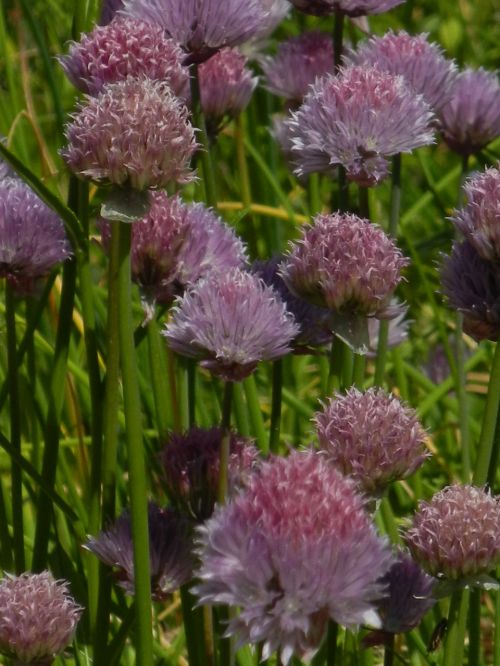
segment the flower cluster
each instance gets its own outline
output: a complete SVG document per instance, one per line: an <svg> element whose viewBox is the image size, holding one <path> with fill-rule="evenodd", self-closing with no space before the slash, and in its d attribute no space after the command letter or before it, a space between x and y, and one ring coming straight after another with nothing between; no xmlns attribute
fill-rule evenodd
<svg viewBox="0 0 500 666"><path fill-rule="evenodd" d="M384 584L379 581L391 565L391 551L377 534L352 483L342 476L317 453L294 451L285 459L277 457L263 464L259 473L252 476L247 488L226 505L217 509L211 519L200 529L199 550L201 565L198 575L201 581L196 590L201 603L224 604L239 607L240 612L229 621L227 634L236 634L239 643L263 643L263 659L279 648L283 663L287 665L293 654L308 658L318 649L329 618L349 627L362 623L379 624L373 603L384 593Z"/></svg>

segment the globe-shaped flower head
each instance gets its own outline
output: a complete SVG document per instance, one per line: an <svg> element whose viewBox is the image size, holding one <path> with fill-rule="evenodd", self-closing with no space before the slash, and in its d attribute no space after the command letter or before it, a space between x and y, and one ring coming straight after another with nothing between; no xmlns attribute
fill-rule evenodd
<svg viewBox="0 0 500 666"><path fill-rule="evenodd" d="M235 46L248 40L264 26L269 13L262 0L181 0L124 0L125 13L158 25L176 42L181 46L188 55L184 63L203 62L224 46Z"/></svg>
<svg viewBox="0 0 500 666"><path fill-rule="evenodd" d="M463 188L467 202L455 215L451 220L485 260L500 261L500 170L496 168L489 168L484 172L476 175L466 181Z"/></svg>
<svg viewBox="0 0 500 666"><path fill-rule="evenodd" d="M438 111L449 99L451 95L451 88L456 77L457 69L453 61L447 59L438 45L427 41L427 34L410 35L404 31L396 33L390 31L381 37L375 36L348 55L352 64L360 66L375 66L382 71L397 75L402 75L409 86L416 92L421 94L425 100L434 111Z"/></svg>
<svg viewBox="0 0 500 666"><path fill-rule="evenodd" d="M323 16L338 13L353 17L383 13L404 2L406 0L289 0L297 9L307 14L318 16Z"/></svg>
<svg viewBox="0 0 500 666"><path fill-rule="evenodd" d="M448 487L434 495L430 502L420 502L419 507L413 518L412 527L404 534L404 539L413 555L427 572L440 578L457 580L473 578L491 572L500 562L500 506L499 499L483 489L469 485L456 485Z"/></svg>
<svg viewBox="0 0 500 666"><path fill-rule="evenodd" d="M13 660L18 664L28 666L48 666L71 642L83 609L77 605L69 593L68 586L65 582L55 580L50 572L46 571L38 574L25 573L18 576L6 575L0 583L0 654Z"/></svg>
<svg viewBox="0 0 500 666"><path fill-rule="evenodd" d="M383 72L374 67L351 66L341 70L338 76L328 75L318 80L311 88L302 105L288 122L298 175L316 172L331 172L333 167L341 164L346 169L347 177L363 185L376 185L388 175L388 156L408 151L433 142L433 135L430 125L433 115L424 99L409 88L403 77Z"/></svg>
<svg viewBox="0 0 500 666"><path fill-rule="evenodd" d="M259 361L277 359L290 351L290 343L298 332L298 327L276 292L256 276L234 268L225 274L212 273L200 281L177 302L172 319L165 330L165 334L172 349L180 354L201 360L201 365L227 381L240 381L253 372Z"/></svg>
<svg viewBox="0 0 500 666"><path fill-rule="evenodd" d="M46 206L32 190L19 179L6 177L0 181L0 277L5 277L14 289L23 295L32 292L37 280L47 275L56 264L68 258L71 253L62 220L51 209Z"/></svg>
<svg viewBox="0 0 500 666"><path fill-rule="evenodd" d="M439 117L443 138L450 148L459 154L467 156L478 152L500 135L500 84L496 73L479 68L478 70L466 69L460 73L451 89L451 98L441 110Z"/></svg>
<svg viewBox="0 0 500 666"><path fill-rule="evenodd" d="M61 152L71 170L83 178L98 182L130 187L136 190L163 187L173 182L186 183L194 178L188 164L197 146L193 129L188 119L188 111L164 83L147 79L128 78L120 82L109 84L95 97L88 97L65 130L69 145Z"/></svg>
<svg viewBox="0 0 500 666"><path fill-rule="evenodd" d="M200 583L195 591L202 603L226 604L240 608L239 613L230 620L227 633L236 635L239 643L263 644L262 658L266 659L279 648L282 662L286 665L293 655L309 658L318 648L329 619L349 627L363 623L378 625L379 621L373 603L384 594L384 586L379 581L391 564L391 552L387 545L377 534L352 483L342 476L317 453L293 451L286 459L276 457L262 465L260 472L251 478L248 487L227 504L217 509L212 517L200 530Z"/></svg>
<svg viewBox="0 0 500 666"><path fill-rule="evenodd" d="M327 459L345 475L353 477L364 492L375 497L382 494L389 483L395 480L406 478L422 465L427 456L424 444L426 434L421 425L414 410L404 405L396 398L380 389L373 388L363 393L352 387L345 395L336 394L323 409L315 415L316 428L321 448L326 452Z"/></svg>
<svg viewBox="0 0 500 666"><path fill-rule="evenodd" d="M173 40L167 38L161 27L130 18L117 16L112 22L104 26L97 26L91 33L82 35L80 42L71 42L68 54L59 59L66 74L73 84L82 91L93 95L98 94L106 83L112 83L125 79L129 76L139 78L143 76L167 83L176 96L185 97L188 85L188 70L181 64L183 53Z"/></svg>

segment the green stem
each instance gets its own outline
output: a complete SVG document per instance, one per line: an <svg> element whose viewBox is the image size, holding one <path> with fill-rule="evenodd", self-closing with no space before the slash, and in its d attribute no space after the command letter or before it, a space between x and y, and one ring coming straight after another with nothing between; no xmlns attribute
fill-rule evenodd
<svg viewBox="0 0 500 666"><path fill-rule="evenodd" d="M212 659L202 661L202 655L200 655L201 642L199 640L199 636L203 628L203 609L195 608L196 599L191 593L188 585L183 585L180 589L184 629L186 641L186 647L190 666L201 666L205 664L213 666L213 650L212 653Z"/></svg>
<svg viewBox="0 0 500 666"><path fill-rule="evenodd" d="M147 496L147 490L142 432L142 419L136 356L133 334L133 324L131 302L131 270L130 265L131 225L119 222L119 237L119 256L118 269L119 291L119 335L120 357L124 400L131 514L131 528L134 556L134 577L136 616L136 663L140 666L153 666L151 602L151 590Z"/></svg>
<svg viewBox="0 0 500 666"><path fill-rule="evenodd" d="M172 398L170 394L170 386L168 378L166 355L161 334L156 319L152 318L147 325L148 348L149 354L151 378L156 414L156 420L159 438L161 442L173 426L172 405Z"/></svg>
<svg viewBox="0 0 500 666"><path fill-rule="evenodd" d="M469 624L469 639L468 662L469 666L475 666L481 663L480 659L481 647L481 632L480 627L481 605L481 591L475 588L470 591L469 615L470 619Z"/></svg>
<svg viewBox="0 0 500 666"><path fill-rule="evenodd" d="M6 290L6 309L5 307L8 371L9 398L10 416L10 437L11 445L20 456L21 452L21 421L16 350L15 295L12 287L7 281ZM22 470L15 461L11 459L11 488L14 560L16 573L19 574L25 571L24 532L22 484Z"/></svg>
<svg viewBox="0 0 500 666"><path fill-rule="evenodd" d="M384 659L383 666L393 666L394 660L395 634L388 634L385 641L384 650Z"/></svg>
<svg viewBox="0 0 500 666"><path fill-rule="evenodd" d="M336 662L337 650L337 640L339 628L338 624L331 619L328 624L327 633L327 657L326 662L327 666L335 666Z"/></svg>
<svg viewBox="0 0 500 666"><path fill-rule="evenodd" d="M494 629L494 639L493 662L493 666L500 666L500 593L498 590L495 594L495 606ZM496 574L498 579L499 572L498 568Z"/></svg>
<svg viewBox="0 0 500 666"><path fill-rule="evenodd" d="M259 450L265 455L268 453L268 436L265 428L259 401L259 396L256 385L255 376L252 375L243 381L243 386L248 408L252 430L252 435L255 436Z"/></svg>
<svg viewBox="0 0 500 666"><path fill-rule="evenodd" d="M188 421L190 427L195 425L196 421L196 361L192 359L185 359L186 367L187 391L188 406Z"/></svg>
<svg viewBox="0 0 500 666"><path fill-rule="evenodd" d="M352 385L357 387L360 391L363 387L365 378L366 356L362 354L356 354L356 352L353 356L353 364L352 381Z"/></svg>
<svg viewBox="0 0 500 666"><path fill-rule="evenodd" d="M365 219L370 220L370 218L369 189L368 187L360 186L358 191L359 195L359 211L360 217Z"/></svg>
<svg viewBox="0 0 500 666"><path fill-rule="evenodd" d="M500 401L500 345L497 341L495 345L495 351L490 376L480 438L478 448L478 453L473 478L473 483L480 486L484 484L487 479L489 466L492 453L495 430Z"/></svg>
<svg viewBox="0 0 500 666"><path fill-rule="evenodd" d="M448 622L445 641L444 650L443 666L457 666L464 663L463 658L468 606L468 592L464 590L454 591L451 597L448 618Z"/></svg>
<svg viewBox="0 0 500 666"><path fill-rule="evenodd" d="M272 371L272 394L271 415L269 449L271 453L278 453L279 447L280 430L281 424L281 413L282 391L283 370L282 359L279 359L273 362Z"/></svg>
<svg viewBox="0 0 500 666"><path fill-rule="evenodd" d="M199 154L201 159L203 174L203 179L205 190L205 198L206 202L209 206L216 207L217 203L217 198L215 174L210 149L210 144L207 132L205 119L201 105L201 101L199 75L198 65L194 62L190 67L191 101L191 108L194 126L199 130L197 136L201 149Z"/></svg>
<svg viewBox="0 0 500 666"><path fill-rule="evenodd" d="M219 474L218 497L219 504L225 504L228 493L228 469L230 450L230 430L231 412L233 388L233 382L227 381L224 386L224 390L222 410L222 418L221 422L222 436L220 446Z"/></svg>

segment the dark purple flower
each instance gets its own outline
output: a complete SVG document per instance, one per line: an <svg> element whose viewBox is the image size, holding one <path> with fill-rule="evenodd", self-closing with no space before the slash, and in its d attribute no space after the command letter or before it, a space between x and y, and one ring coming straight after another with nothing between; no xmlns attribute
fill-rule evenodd
<svg viewBox="0 0 500 666"><path fill-rule="evenodd" d="M165 479L167 493L171 501L195 520L202 522L212 515L217 498L219 479L220 446L223 434L222 429L217 427L206 429L193 427L184 433L173 433L168 437L160 457ZM259 454L251 440L231 431L228 471L229 497L246 484L250 475L258 463Z"/></svg>
<svg viewBox="0 0 500 666"><path fill-rule="evenodd" d="M20 665L31 666L49 666L53 661L68 645L72 640L83 609L74 600L69 593L68 584L63 581L56 581L50 572L45 571L38 574L24 573L18 576L6 574L0 583L0 653Z"/></svg>
<svg viewBox="0 0 500 666"><path fill-rule="evenodd" d="M261 0L181 0L124 0L125 13L140 19L146 20L163 28L167 34L189 54L186 62L203 62L223 47L241 44L253 37L265 24L268 16L268 11Z"/></svg>
<svg viewBox="0 0 500 666"><path fill-rule="evenodd" d="M463 187L467 202L461 209L456 212L452 220L456 226L484 259L492 261L500 261L500 170L496 168L490 168L482 173L477 174L467 180Z"/></svg>
<svg viewBox="0 0 500 666"><path fill-rule="evenodd" d="M310 352L310 348L330 343L333 336L330 323L330 314L327 309L318 307L301 298L297 297L292 293L279 273L278 269L284 256L278 256L266 261L256 261L250 269L261 278L278 293L286 305L287 310L293 315L300 329L292 344L295 352L305 351Z"/></svg>
<svg viewBox="0 0 500 666"><path fill-rule="evenodd" d="M67 259L71 254L70 247L62 221L30 188L17 178L6 178L0 181L0 277L5 277L16 290L24 294L31 292L37 280L47 275L55 265Z"/></svg>
<svg viewBox="0 0 500 666"><path fill-rule="evenodd" d="M101 14L99 22L100 25L105 25L111 22L112 20L119 11L123 9L123 0L103 0Z"/></svg>
<svg viewBox="0 0 500 666"><path fill-rule="evenodd" d="M194 561L192 553L192 543L189 523L172 509L163 509L150 502L148 508L149 545L152 599L161 600L185 583L191 578ZM131 528L131 519L128 509L121 514L114 524L86 542L85 548L93 553L104 563L118 569L117 576L118 584L130 595L134 595L134 577L133 546Z"/></svg>
<svg viewBox="0 0 500 666"><path fill-rule="evenodd" d="M276 55L272 58L266 58L261 61L265 76L266 88L275 94L285 98L292 105L297 105L301 103L310 86L317 78L333 71L333 46L330 34L315 31L310 31L288 39L280 43Z"/></svg>
<svg viewBox="0 0 500 666"><path fill-rule="evenodd" d="M68 145L61 153L72 171L83 178L99 182L128 186L136 190L163 187L173 182L186 183L194 178L188 164L197 147L194 131L189 121L187 108L181 103L164 83L147 79L129 78L106 86L96 97L88 97L65 130Z"/></svg>
<svg viewBox="0 0 500 666"><path fill-rule="evenodd" d="M402 152L410 152L416 148L433 142L433 133L430 127L433 114L421 95L416 95L407 85L403 77L382 72L375 67L351 66L341 70L338 76L327 75L317 81L311 88L297 112L293 113L288 123L297 168L296 173L300 175L315 172L331 172L332 168L340 164L346 168L348 178L364 185L376 185L387 176L389 167L387 157Z"/></svg>
<svg viewBox="0 0 500 666"><path fill-rule="evenodd" d="M451 88L458 72L455 63L444 56L441 48L436 44L427 41L428 34L410 35L404 31L395 33L391 30L381 37L375 35L367 42L357 47L356 51L350 51L349 58L352 64L360 66L375 66L382 71L397 75L402 75L409 86L417 93L421 94L429 106L436 112L442 108L451 97Z"/></svg>
<svg viewBox="0 0 500 666"><path fill-rule="evenodd" d="M500 336L500 266L496 263L483 259L469 242L455 243L451 256L444 258L441 268L441 277L442 289L451 306L463 314L463 330L478 342L485 339L496 341Z"/></svg>
<svg viewBox="0 0 500 666"><path fill-rule="evenodd" d="M58 58L66 74L75 87L94 96L103 90L103 85L123 80L129 76L137 78L145 77L167 83L174 94L180 97L186 97L188 84L188 69L181 64L183 53L173 40L167 38L162 28L143 21L117 16L112 22L104 26L97 26L91 33L82 35L80 42L71 42L68 54Z"/></svg>
<svg viewBox="0 0 500 666"><path fill-rule="evenodd" d="M289 0L297 9L307 14L318 16L324 16L336 13L341 13L351 17L357 17L367 15L377 14L385 12L404 2L406 0Z"/></svg>
<svg viewBox="0 0 500 666"><path fill-rule="evenodd" d="M321 448L326 454L327 459L346 476L352 476L364 492L372 496L380 496L391 482L408 477L421 466L429 454L424 445L426 434L417 417L415 410L401 403L397 398L381 389L372 388L363 393L352 387L345 395L336 394L320 412L316 413L314 419Z"/></svg>
<svg viewBox="0 0 500 666"><path fill-rule="evenodd" d="M451 98L441 111L439 117L443 138L450 148L461 155L471 155L481 150L500 134L500 84L496 73L479 68L478 70L467 69L461 72L455 81L451 91Z"/></svg>
<svg viewBox="0 0 500 666"><path fill-rule="evenodd" d="M290 351L290 343L298 332L298 327L276 292L255 276L237 269L233 269L224 274L212 273L200 281L177 302L170 322L165 330L165 334L172 349L180 354L201 360L201 365L207 368L214 374L228 381L240 381L252 373L260 360L275 360Z"/></svg>
<svg viewBox="0 0 500 666"><path fill-rule="evenodd" d="M301 240L290 244L290 249L282 266L282 277L293 292L315 304L333 311L359 312L364 315L390 318L400 312L391 307L392 293L401 280L401 271L408 263L390 237L378 226L351 214L319 214L314 220L314 224L303 228Z"/></svg>
<svg viewBox="0 0 500 666"><path fill-rule="evenodd" d="M239 608L239 613L229 621L227 635L236 635L239 644L263 644L262 658L266 659L279 648L282 663L288 664L293 654L309 659L318 648L329 619L349 627L363 623L380 626L374 604L385 592L380 579L387 571L392 559L389 547L377 534L364 507L363 499L355 492L353 483L342 476L317 453L293 451L287 458L275 457L261 465L260 472L252 476L247 487L226 505L219 507L199 532L201 567L197 574L201 581L195 590L201 603L226 604Z"/></svg>
<svg viewBox="0 0 500 666"><path fill-rule="evenodd" d="M420 502L419 507L413 518L412 526L404 535L404 539L414 557L428 573L440 578L458 580L489 574L500 562L500 508L499 499L482 488L466 485L452 485L435 494L430 502Z"/></svg>

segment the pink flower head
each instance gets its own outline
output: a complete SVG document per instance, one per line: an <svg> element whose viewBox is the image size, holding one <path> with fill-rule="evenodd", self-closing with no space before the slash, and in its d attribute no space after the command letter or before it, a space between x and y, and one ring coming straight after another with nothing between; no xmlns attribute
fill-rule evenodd
<svg viewBox="0 0 500 666"><path fill-rule="evenodd" d="M0 653L16 663L35 666L49 664L71 643L83 609L75 601L71 596L66 582L55 580L50 572L46 571L38 574L24 573L18 576L6 575L0 583Z"/></svg>
<svg viewBox="0 0 500 666"><path fill-rule="evenodd" d="M463 188L468 202L459 210L455 214L452 220L456 226L475 248L484 259L494 261L500 261L500 168L490 168L482 173L477 174L467 180Z"/></svg>
<svg viewBox="0 0 500 666"><path fill-rule="evenodd" d="M186 183L194 178L189 166L189 162L197 147L194 131L188 119L188 111L164 83L147 79L128 79L107 85L97 97L88 97L66 129L67 146L61 153L72 171L83 178L99 182L128 186L136 190L163 187L173 182Z"/></svg>
<svg viewBox="0 0 500 666"><path fill-rule="evenodd" d="M172 503L199 522L203 522L212 515L217 498L220 464L220 447L223 431L216 427L209 429L193 427L184 433L172 433L168 438L160 455L160 459L163 469L167 492ZM258 451L250 440L231 431L228 470L229 492L230 496L247 484L250 475L258 463Z"/></svg>
<svg viewBox="0 0 500 666"><path fill-rule="evenodd" d="M392 294L402 278L401 271L408 263L390 237L378 226L351 214L319 214L314 220L314 224L304 228L301 239L291 244L289 252L282 266L282 275L289 288L296 294L317 305L333 311L357 312L364 315L390 318L399 312L390 306Z"/></svg>
<svg viewBox="0 0 500 666"><path fill-rule="evenodd" d="M479 68L478 70L466 69L458 75L451 90L451 98L441 110L439 117L443 138L450 148L461 155L471 155L481 150L490 142L500 135L500 84L496 73Z"/></svg>
<svg viewBox="0 0 500 666"><path fill-rule="evenodd" d="M342 476L317 453L293 451L287 458L276 457L262 464L260 471L251 477L248 487L227 504L218 508L211 519L199 529L200 583L195 590L201 603L226 604L239 608L239 613L229 621L227 635L236 635L239 644L262 643L264 660L279 648L282 662L287 665L293 654L309 659L318 648L329 619L349 627L362 623L379 624L373 603L384 594L384 585L379 581L389 568L392 559L389 547L377 534L352 483Z"/></svg>
<svg viewBox="0 0 500 666"><path fill-rule="evenodd" d="M125 13L139 19L146 20L163 28L168 36L180 45L188 55L186 62L203 62L223 47L241 44L253 37L266 23L269 13L262 0L181 0L124 0Z"/></svg>
<svg viewBox="0 0 500 666"><path fill-rule="evenodd" d="M297 9L307 14L318 16L324 16L336 13L341 13L351 17L355 17L382 13L388 11L406 0L289 0Z"/></svg>
<svg viewBox="0 0 500 666"><path fill-rule="evenodd" d="M301 103L310 86L317 78L333 71L333 49L332 40L329 34L316 31L310 31L288 39L280 43L276 55L272 58L263 59L262 65L264 70L266 87L273 93L285 98L292 105L297 105Z"/></svg>
<svg viewBox="0 0 500 666"><path fill-rule="evenodd" d="M376 185L388 175L388 156L403 152L410 152L416 148L433 142L433 134L429 124L434 116L421 95L416 95L407 85L403 77L383 72L374 67L351 66L342 70L338 76L327 75L317 81L311 88L302 105L288 122L298 175L316 172L330 172L332 168L340 164L346 168L348 178L364 185Z"/></svg>
<svg viewBox="0 0 500 666"><path fill-rule="evenodd" d="M0 277L6 277L15 290L22 294L31 293L37 280L47 275L56 264L65 260L72 254L62 221L21 179L6 177L0 181Z"/></svg>
<svg viewBox="0 0 500 666"><path fill-rule="evenodd" d="M500 563L500 509L499 500L484 489L468 485L452 485L435 494L430 502L420 502L418 510L414 515L412 527L405 533L404 539L414 557L427 572L440 578L457 580L487 574Z"/></svg>
<svg viewBox="0 0 500 666"><path fill-rule="evenodd" d="M247 58L234 48L224 48L199 66L199 75L201 102L201 106L211 133L215 134L225 117L233 118L245 109L249 102L258 80L247 66Z"/></svg>
<svg viewBox="0 0 500 666"><path fill-rule="evenodd" d="M363 393L352 387L345 395L336 394L322 410L316 414L314 419L321 448L326 452L327 459L346 476L352 476L363 491L372 496L380 496L392 481L406 478L422 465L428 455L424 445L426 434L420 423L414 410L401 403L396 397L386 393L381 389L373 388Z"/></svg>
<svg viewBox="0 0 500 666"><path fill-rule="evenodd" d="M456 77L457 69L454 62L444 57L442 49L436 44L427 41L428 34L410 35L404 31L395 33L391 30L381 37L376 35L348 55L352 64L359 66L375 66L382 71L395 75L402 75L409 86L417 93L421 94L429 106L436 112L442 108L451 97L451 88Z"/></svg>
<svg viewBox="0 0 500 666"><path fill-rule="evenodd" d="M80 42L71 42L68 55L62 56L59 60L66 74L75 87L94 96L100 92L105 84L123 80L130 76L137 78L145 77L166 83L176 96L186 97L188 82L188 70L181 63L184 53L171 39L167 38L161 27L127 17L117 16L112 22L104 26L97 26L91 33L82 35Z"/></svg>
<svg viewBox="0 0 500 666"><path fill-rule="evenodd" d="M240 381L252 373L260 360L274 360L289 352L291 340L298 334L298 327L276 292L255 276L237 269L233 269L224 274L212 273L198 283L177 302L172 319L165 330L165 334L172 349L182 355L200 359L202 365L227 381Z"/></svg>

